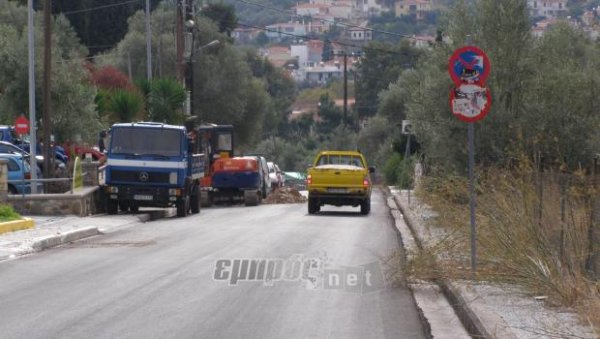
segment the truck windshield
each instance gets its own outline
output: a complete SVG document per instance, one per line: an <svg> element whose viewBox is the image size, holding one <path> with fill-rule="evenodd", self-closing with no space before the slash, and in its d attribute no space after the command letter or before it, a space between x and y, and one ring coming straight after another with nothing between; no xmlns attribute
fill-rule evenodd
<svg viewBox="0 0 600 339"><path fill-rule="evenodd" d="M317 166L334 164L332 165L350 165L365 168L360 157L353 156L349 155L322 155L317 162Z"/></svg>
<svg viewBox="0 0 600 339"><path fill-rule="evenodd" d="M182 143L181 139L183 134L180 130L157 128L129 128L123 127L121 128L113 128L111 132L111 146L110 153L115 154L150 155L155 156L178 156L182 154L181 147Z"/></svg>

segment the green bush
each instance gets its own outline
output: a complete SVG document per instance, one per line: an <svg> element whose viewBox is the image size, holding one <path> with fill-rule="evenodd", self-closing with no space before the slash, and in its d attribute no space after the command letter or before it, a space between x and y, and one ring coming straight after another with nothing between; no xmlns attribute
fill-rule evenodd
<svg viewBox="0 0 600 339"><path fill-rule="evenodd" d="M409 157L408 161L404 161L403 156L398 153L394 153L391 157L389 157L384 166L384 174L386 183L390 185L396 185L402 188L412 187L413 179L413 173L414 163L413 159Z"/></svg>
<svg viewBox="0 0 600 339"><path fill-rule="evenodd" d="M403 160L401 154L395 153L385 162L384 169L384 175L386 183L390 185L395 185L398 181L398 170L400 167Z"/></svg>
<svg viewBox="0 0 600 339"><path fill-rule="evenodd" d="M17 213L16 213L12 207L8 205L0 205L0 222L2 222L16 220L20 219L22 217Z"/></svg>

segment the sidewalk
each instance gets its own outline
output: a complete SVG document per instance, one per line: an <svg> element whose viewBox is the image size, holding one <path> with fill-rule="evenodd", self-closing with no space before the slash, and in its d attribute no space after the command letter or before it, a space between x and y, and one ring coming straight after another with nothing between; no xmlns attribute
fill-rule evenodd
<svg viewBox="0 0 600 339"><path fill-rule="evenodd" d="M495 338L587 338L592 339L600 337L589 325L583 324L578 317L572 310L560 308L550 308L544 304L544 298L529 295L518 286L485 282L459 281L444 281L448 288L447 296L454 300L453 306L461 305L463 310L458 312L458 317L467 317L466 321L475 325L484 337ZM407 190L400 191L390 187L393 199L388 202L396 219L396 223L402 235L405 247L410 251L418 251L417 242L426 243L436 242L445 236L444 229L435 226L436 213L420 202L411 191L409 207ZM400 226L400 220L404 220L408 228ZM394 203L398 209L394 210ZM417 236L415 240L413 234Z"/></svg>
<svg viewBox="0 0 600 339"><path fill-rule="evenodd" d="M0 234L0 261L10 259L27 254L32 253L73 241L107 232L130 225L136 224L144 221L143 214L139 215L130 215L108 216L103 215L90 217L64 216L35 216L29 217L35 221L35 228Z"/></svg>

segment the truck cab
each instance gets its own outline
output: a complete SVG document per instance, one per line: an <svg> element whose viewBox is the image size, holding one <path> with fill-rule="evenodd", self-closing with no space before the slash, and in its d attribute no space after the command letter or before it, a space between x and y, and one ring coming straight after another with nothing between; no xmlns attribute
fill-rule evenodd
<svg viewBox="0 0 600 339"><path fill-rule="evenodd" d="M157 207L164 207L175 206L177 210L177 216L184 217L190 208L192 213L199 213L199 184L204 172L205 158L204 153L198 153L199 147L188 135L185 127L152 122L140 122L138 123L122 123L113 125L110 131L110 138L105 173L105 189L107 196L107 210L109 214L116 214L118 208L125 211L129 209L135 213L140 206Z"/></svg>

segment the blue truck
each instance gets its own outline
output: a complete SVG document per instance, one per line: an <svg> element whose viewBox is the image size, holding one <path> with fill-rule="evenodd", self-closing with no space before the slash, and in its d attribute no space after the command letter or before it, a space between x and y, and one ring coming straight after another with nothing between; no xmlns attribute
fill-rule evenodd
<svg viewBox="0 0 600 339"><path fill-rule="evenodd" d="M176 207L178 217L185 217L190 211L194 214L200 212L200 181L203 176L206 162L205 155L202 151L202 146L197 140L194 131L187 131L186 127L153 122L139 122L137 123L121 123L113 125L109 133L109 144L106 163L104 188L107 214L116 214L119 210L137 212L140 207Z"/></svg>

